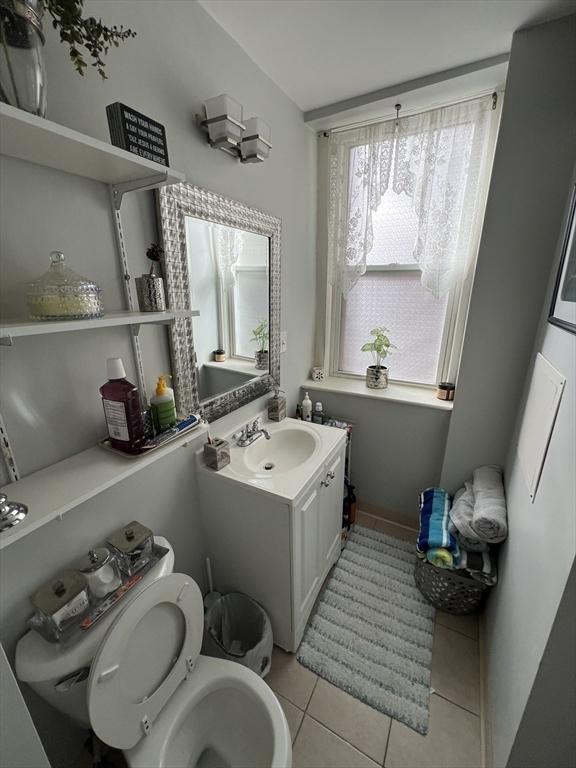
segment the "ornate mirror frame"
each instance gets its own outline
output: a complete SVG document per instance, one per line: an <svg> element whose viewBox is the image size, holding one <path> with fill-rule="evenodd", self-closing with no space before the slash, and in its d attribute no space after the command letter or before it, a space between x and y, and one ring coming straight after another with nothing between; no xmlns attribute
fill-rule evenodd
<svg viewBox="0 0 576 768"><path fill-rule="evenodd" d="M185 221L188 216L266 236L269 240L269 374L257 377L234 389L200 403L199 396L197 362L193 338L192 318L177 318L170 330L170 344L176 405L180 414L201 413L208 421L212 422L280 386L280 277L281 223L279 219L239 202L184 182L179 184L162 187L157 193L159 223L164 252L164 270L169 308L173 310L192 310Z"/></svg>

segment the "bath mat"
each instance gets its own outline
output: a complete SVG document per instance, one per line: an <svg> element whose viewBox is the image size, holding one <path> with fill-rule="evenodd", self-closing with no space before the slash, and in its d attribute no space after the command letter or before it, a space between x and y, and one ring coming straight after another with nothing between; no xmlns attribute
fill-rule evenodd
<svg viewBox="0 0 576 768"><path fill-rule="evenodd" d="M344 550L329 579L306 629L297 657L301 663L326 680L374 708L396 719L422 734L426 734L428 729L431 664L435 610L421 595L414 582L415 544L355 525Z"/></svg>

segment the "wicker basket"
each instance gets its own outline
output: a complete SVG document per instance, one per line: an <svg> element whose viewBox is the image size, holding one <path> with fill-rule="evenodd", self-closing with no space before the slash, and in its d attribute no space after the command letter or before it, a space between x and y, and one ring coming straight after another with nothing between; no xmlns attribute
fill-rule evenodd
<svg viewBox="0 0 576 768"><path fill-rule="evenodd" d="M417 586L426 599L438 609L453 614L466 614L474 612L478 609L489 586L482 583L465 574L437 567L424 560L417 559L415 570L415 581Z"/></svg>

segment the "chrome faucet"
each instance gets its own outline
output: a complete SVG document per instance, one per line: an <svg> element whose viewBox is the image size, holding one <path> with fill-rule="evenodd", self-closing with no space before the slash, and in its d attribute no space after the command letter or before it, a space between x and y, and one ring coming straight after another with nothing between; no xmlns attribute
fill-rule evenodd
<svg viewBox="0 0 576 768"><path fill-rule="evenodd" d="M259 417L251 423L246 424L244 428L239 432L234 434L233 437L236 441L237 446L241 447L245 447L251 444L256 440L263 436L268 440L271 439L271 435L266 429L262 428Z"/></svg>

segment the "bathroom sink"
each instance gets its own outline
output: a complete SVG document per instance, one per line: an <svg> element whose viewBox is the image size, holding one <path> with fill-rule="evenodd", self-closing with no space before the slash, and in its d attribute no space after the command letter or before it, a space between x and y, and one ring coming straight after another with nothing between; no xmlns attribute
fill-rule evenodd
<svg viewBox="0 0 576 768"><path fill-rule="evenodd" d="M244 465L250 473L274 473L290 471L300 466L313 456L320 444L319 438L312 432L299 428L285 428L272 431L270 439L262 437L243 450L242 456Z"/></svg>
<svg viewBox="0 0 576 768"><path fill-rule="evenodd" d="M288 500L294 500L327 459L345 440L345 431L290 418L286 418L280 422L269 421L263 416L263 425L270 435L270 440L263 435L246 447L238 446L233 436L227 436L230 447L230 463L216 473L204 466L202 452L198 454L199 466L217 482L220 478L249 485L266 493L270 493ZM240 422L232 434L238 432L245 425Z"/></svg>

